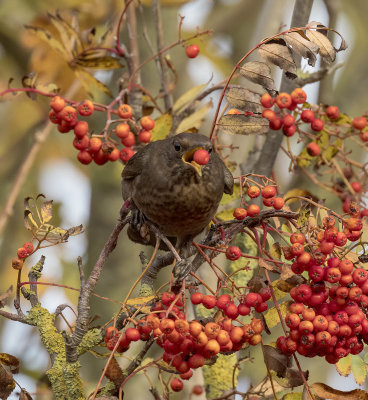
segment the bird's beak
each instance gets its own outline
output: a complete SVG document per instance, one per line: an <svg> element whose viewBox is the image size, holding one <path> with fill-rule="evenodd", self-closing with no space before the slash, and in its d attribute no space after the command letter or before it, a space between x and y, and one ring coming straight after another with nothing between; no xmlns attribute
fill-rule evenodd
<svg viewBox="0 0 368 400"><path fill-rule="evenodd" d="M183 162L184 162L190 165L195 169L199 176L202 176L202 168L203 166L197 163L193 160L193 156L196 151L200 149L203 149L203 147L197 147L195 148L190 150L185 153L182 157Z"/></svg>

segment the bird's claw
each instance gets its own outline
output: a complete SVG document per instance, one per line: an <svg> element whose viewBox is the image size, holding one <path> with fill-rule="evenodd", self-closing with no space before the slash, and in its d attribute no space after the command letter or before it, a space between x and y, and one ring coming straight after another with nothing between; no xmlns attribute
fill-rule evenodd
<svg viewBox="0 0 368 400"><path fill-rule="evenodd" d="M130 224L131 229L139 233L142 238L149 243L150 239L150 232L149 228L146 223L146 219L144 215L139 209L136 209L132 211L132 218Z"/></svg>

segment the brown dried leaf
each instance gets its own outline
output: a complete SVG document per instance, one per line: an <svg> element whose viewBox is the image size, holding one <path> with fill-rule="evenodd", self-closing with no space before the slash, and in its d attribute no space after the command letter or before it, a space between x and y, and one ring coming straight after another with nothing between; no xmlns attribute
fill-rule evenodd
<svg viewBox="0 0 368 400"><path fill-rule="evenodd" d="M281 252L281 247L279 242L276 242L272 244L270 251L271 256L276 259L279 260L281 259L282 251Z"/></svg>
<svg viewBox="0 0 368 400"><path fill-rule="evenodd" d="M11 285L6 292L1 293L0 296L0 308L3 308L5 306L6 302L6 301L12 292L13 290L13 286Z"/></svg>
<svg viewBox="0 0 368 400"><path fill-rule="evenodd" d="M263 134L268 132L269 125L269 121L265 118L248 115L236 114L231 115L225 115L221 117L217 124L219 127L228 133L233 134L240 134L244 135L253 134Z"/></svg>
<svg viewBox="0 0 368 400"><path fill-rule="evenodd" d="M304 381L298 369L287 369L283 377L279 375L275 376L275 380L282 386L286 388L292 388L300 386L304 384ZM303 371L303 374L306 380L308 379L309 373L308 371Z"/></svg>
<svg viewBox="0 0 368 400"><path fill-rule="evenodd" d="M274 81L271 76L271 72L270 68L266 63L262 62L255 61L251 61L246 63L239 67L239 71L242 76L250 81L260 85L269 90L276 91Z"/></svg>
<svg viewBox="0 0 368 400"><path fill-rule="evenodd" d="M21 392L19 398L19 400L32 400L32 396L24 389L22 387Z"/></svg>
<svg viewBox="0 0 368 400"><path fill-rule="evenodd" d="M341 391L333 388L323 383L313 383L310 387L315 394L319 397L324 399L339 400L368 400L368 392L364 390L357 389L350 391Z"/></svg>
<svg viewBox="0 0 368 400"><path fill-rule="evenodd" d="M11 373L9 372L4 368L0 366L0 399L5 400L7 399L14 389L15 387L15 382L13 378Z"/></svg>
<svg viewBox="0 0 368 400"><path fill-rule="evenodd" d="M265 363L269 369L276 372L279 376L283 376L286 372L291 363L291 357L284 354L277 348L273 347L269 345L263 345L263 354Z"/></svg>
<svg viewBox="0 0 368 400"><path fill-rule="evenodd" d="M18 358L14 356L7 353L0 353L0 364L6 365L6 366L10 367L10 371L15 374L19 372L19 365L20 363Z"/></svg>
<svg viewBox="0 0 368 400"><path fill-rule="evenodd" d="M274 267L272 264L265 261L261 258L259 260L259 266L266 269L270 271L274 271L275 268Z"/></svg>
<svg viewBox="0 0 368 400"><path fill-rule="evenodd" d="M291 49L302 57L307 59L309 65L314 66L316 61L316 55L319 51L319 46L315 43L311 41L306 38L303 32L291 32L284 35L283 38L288 46L292 48Z"/></svg>
<svg viewBox="0 0 368 400"><path fill-rule="evenodd" d="M258 94L246 89L239 86L240 87L234 87L229 90L226 94L226 99L230 106L238 109L250 112L257 113L261 113L263 108L260 103L261 96Z"/></svg>
<svg viewBox="0 0 368 400"><path fill-rule="evenodd" d="M75 236L80 234L83 233L83 226L81 223L81 225L69 228L67 231L68 236Z"/></svg>
<svg viewBox="0 0 368 400"><path fill-rule="evenodd" d="M41 206L41 212L42 222L45 223L46 223L51 220L52 216L53 199L48 201L45 201Z"/></svg>
<svg viewBox="0 0 368 400"><path fill-rule="evenodd" d="M27 209L27 210L24 211L24 222L26 229L31 231L33 230L32 225L34 228L38 228L38 224L37 223L34 219L33 215L31 211Z"/></svg>
<svg viewBox="0 0 368 400"><path fill-rule="evenodd" d="M115 384L116 387L119 387L124 380L124 375L122 370L115 358L116 357L112 357L112 358L108 364L106 371L106 377Z"/></svg>
<svg viewBox="0 0 368 400"><path fill-rule="evenodd" d="M280 277L281 280L285 280L285 281L289 278L290 278L294 275L295 275L293 271L291 269L287 264L283 264L282 267L282 271Z"/></svg>
<svg viewBox="0 0 368 400"><path fill-rule="evenodd" d="M267 61L276 65L283 70L284 70L287 76L292 79L296 78L296 66L291 54L290 50L283 39L277 39L269 42L260 46L258 50L261 57Z"/></svg>
<svg viewBox="0 0 368 400"><path fill-rule="evenodd" d="M317 30L307 30L307 36L313 43L317 44L320 50L319 51L320 56L327 62L331 62L335 61L336 55L336 51L330 40L327 37L327 31L322 29ZM322 23L312 21L306 26L313 28L326 28Z"/></svg>

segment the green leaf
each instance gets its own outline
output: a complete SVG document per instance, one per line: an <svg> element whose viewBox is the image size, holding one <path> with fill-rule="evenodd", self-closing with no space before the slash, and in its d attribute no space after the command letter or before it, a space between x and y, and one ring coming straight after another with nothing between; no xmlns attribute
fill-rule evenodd
<svg viewBox="0 0 368 400"><path fill-rule="evenodd" d="M208 81L207 83L193 87L186 92L177 99L173 106L173 110L176 114L177 113L181 112L183 108L195 100L196 98L203 90L208 84Z"/></svg>
<svg viewBox="0 0 368 400"><path fill-rule="evenodd" d="M167 113L166 113L164 114L163 114L155 120L155 125L153 129L152 130L152 139L150 140L155 141L165 139L168 135L171 129L172 125L172 121L173 119L171 114Z"/></svg>
<svg viewBox="0 0 368 400"><path fill-rule="evenodd" d="M199 129L205 117L209 111L212 107L212 102L208 102L202 107L198 109L193 113L187 117L182 120L176 130L176 134L177 133L185 132L194 128Z"/></svg>
<svg viewBox="0 0 368 400"><path fill-rule="evenodd" d="M341 148L342 142L340 139L336 139L338 140L335 140L333 145L328 146L322 153L322 157L323 157L328 161L329 161L336 156L336 155L339 151L340 146Z"/></svg>
<svg viewBox="0 0 368 400"><path fill-rule="evenodd" d="M358 385L362 385L365 381L367 374L367 366L359 355L351 355L352 366L352 370L353 376L355 380Z"/></svg>
<svg viewBox="0 0 368 400"><path fill-rule="evenodd" d="M264 315L264 317L268 327L271 328L275 327L280 321L278 313L276 307L271 307ZM279 307L282 317L285 318L285 317L289 311L289 307L292 302L293 301L285 301L279 305Z"/></svg>
<svg viewBox="0 0 368 400"><path fill-rule="evenodd" d="M351 373L352 365L350 353L349 355L345 357L340 359L335 365L336 365L336 369L339 374L346 377L347 376Z"/></svg>

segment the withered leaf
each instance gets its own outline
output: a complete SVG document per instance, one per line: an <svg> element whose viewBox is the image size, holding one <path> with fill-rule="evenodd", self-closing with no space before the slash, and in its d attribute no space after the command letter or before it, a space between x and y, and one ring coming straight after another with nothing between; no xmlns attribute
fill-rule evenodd
<svg viewBox="0 0 368 400"><path fill-rule="evenodd" d="M308 65L314 66L316 61L316 55L319 50L319 46L315 43L307 39L304 35L304 33L298 32L291 32L284 35L283 38L288 46L292 48L291 49L302 57L308 60Z"/></svg>
<svg viewBox="0 0 368 400"><path fill-rule="evenodd" d="M12 376L13 375L0 365L0 399L5 400L7 399L14 389L15 387L15 382Z"/></svg>
<svg viewBox="0 0 368 400"><path fill-rule="evenodd" d="M282 271L280 276L281 280L285 280L285 281L289 278L290 278L294 275L295 275L293 271L291 269L287 264L283 264L282 267Z"/></svg>
<svg viewBox="0 0 368 400"><path fill-rule="evenodd" d="M24 222L26 229L32 231L33 229L38 227L38 225L34 218L32 213L30 210L26 209L24 212Z"/></svg>
<svg viewBox="0 0 368 400"><path fill-rule="evenodd" d="M50 201L44 201L42 205L41 206L41 212L42 222L45 222L43 223L50 221L52 217L52 212L53 200L48 200Z"/></svg>
<svg viewBox="0 0 368 400"><path fill-rule="evenodd" d="M251 81L264 87L265 89L274 91L276 92L274 81L271 76L271 72L270 68L266 63L262 62L254 61L244 63L239 69L240 74L245 78Z"/></svg>
<svg viewBox="0 0 368 400"><path fill-rule="evenodd" d="M261 258L259 260L259 266L266 269L270 271L273 271L275 269L273 264L270 263L265 261Z"/></svg>
<svg viewBox="0 0 368 400"><path fill-rule="evenodd" d="M276 375L275 379L280 385L286 388L292 388L300 386L304 384L304 382L299 370L295 369L292 369L288 368L285 373L284 376ZM309 372L307 371L303 371L303 374L306 380L308 380Z"/></svg>
<svg viewBox="0 0 368 400"><path fill-rule="evenodd" d="M279 39L277 40L273 40L265 44L261 45L258 50L261 57L267 61L272 63L276 65L283 70L288 77L292 79L296 78L296 66L291 54L290 50L283 39Z"/></svg>
<svg viewBox="0 0 368 400"><path fill-rule="evenodd" d="M269 369L274 371L280 376L284 376L284 375L291 364L291 357L284 354L277 348L273 347L269 345L263 345L263 352L264 360L266 364Z"/></svg>
<svg viewBox="0 0 368 400"><path fill-rule="evenodd" d="M0 364L6 365L6 366L10 367L10 371L15 374L19 372L19 365L20 363L18 358L14 356L7 353L0 353Z"/></svg>
<svg viewBox="0 0 368 400"><path fill-rule="evenodd" d="M32 396L24 389L22 387L21 392L19 398L19 400L32 400Z"/></svg>
<svg viewBox="0 0 368 400"><path fill-rule="evenodd" d="M319 53L322 58L327 62L333 62L336 57L336 51L334 47L326 35L327 31L323 29L314 30L308 29L306 33L309 39L313 42L318 45L319 49ZM311 28L325 28L325 26L318 22L310 22L307 26Z"/></svg>
<svg viewBox="0 0 368 400"><path fill-rule="evenodd" d="M43 28L33 26L29 25L25 25L25 27L28 31L33 33L34 34L40 39L48 44L48 45L61 54L66 58L68 57L68 53L60 41L52 37L51 33L47 30Z"/></svg>
<svg viewBox="0 0 368 400"><path fill-rule="evenodd" d="M230 106L241 110L256 113L261 113L263 108L260 103L260 95L249 90L238 86L240 87L234 87L229 90L226 94L226 99Z"/></svg>
<svg viewBox="0 0 368 400"><path fill-rule="evenodd" d="M13 290L13 286L11 285L6 292L1 293L0 296L0 308L3 308L5 306L6 302L6 301L12 292Z"/></svg>
<svg viewBox="0 0 368 400"><path fill-rule="evenodd" d="M270 253L272 257L278 260L282 259L281 258L282 253L280 243L278 242L274 242L276 243L273 243L270 249Z"/></svg>
<svg viewBox="0 0 368 400"><path fill-rule="evenodd" d="M113 356L108 364L106 371L106 377L116 385L116 387L119 387L124 380L124 375L122 370L115 358Z"/></svg>
<svg viewBox="0 0 368 400"><path fill-rule="evenodd" d="M341 391L333 388L323 383L313 383L310 387L315 394L319 397L324 399L339 400L368 400L368 392L364 390L359 389L355 389L351 391Z"/></svg>
<svg viewBox="0 0 368 400"><path fill-rule="evenodd" d="M74 227L69 228L67 231L68 236L73 236L81 234L83 231L83 226L82 224Z"/></svg>
<svg viewBox="0 0 368 400"><path fill-rule="evenodd" d="M225 115L221 117L217 124L221 128L228 133L233 134L240 134L244 135L253 134L263 134L268 132L269 125L269 121L264 118L255 116L238 114L234 114L232 115Z"/></svg>

